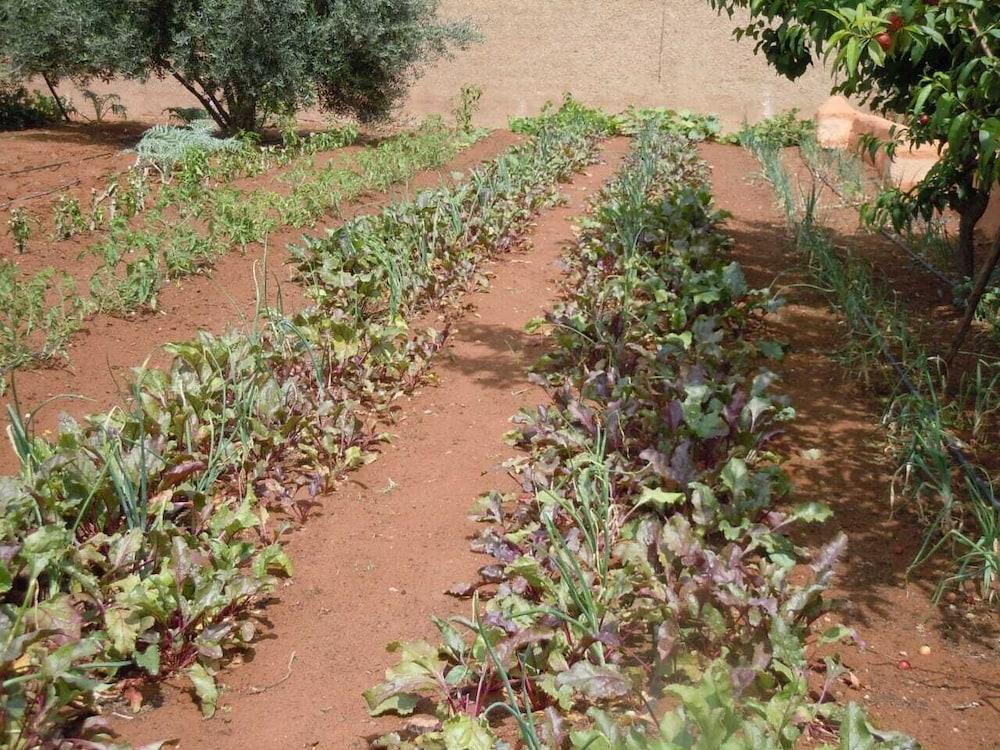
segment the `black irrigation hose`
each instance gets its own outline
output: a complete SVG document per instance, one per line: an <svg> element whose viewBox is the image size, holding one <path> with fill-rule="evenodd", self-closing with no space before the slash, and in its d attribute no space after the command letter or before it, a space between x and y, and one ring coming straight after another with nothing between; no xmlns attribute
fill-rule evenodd
<svg viewBox="0 0 1000 750"><path fill-rule="evenodd" d="M959 281L950 275L946 274L913 250L899 235L882 228L881 233L888 239L909 255L911 259L921 266L929 273L936 277L946 285L953 290L959 285Z"/></svg>
<svg viewBox="0 0 1000 750"><path fill-rule="evenodd" d="M952 290L960 283L954 278L946 274L916 252L897 234L881 228L880 233L892 242L927 272L935 277ZM857 209L857 204L851 202L828 178L806 162L807 169L824 184L839 198L845 203Z"/></svg>
<svg viewBox="0 0 1000 750"><path fill-rule="evenodd" d="M942 434L945 445L953 460L963 471L982 497L986 498L996 511L1000 515L1000 503L995 496L992 487L988 482L984 482L978 471L962 450L957 440L947 432L942 430ZM856 312L877 342L880 351L883 356L896 372L901 382L912 396L923 400L923 396L915 386L902 364L888 348L879 330L863 310L856 308Z"/></svg>

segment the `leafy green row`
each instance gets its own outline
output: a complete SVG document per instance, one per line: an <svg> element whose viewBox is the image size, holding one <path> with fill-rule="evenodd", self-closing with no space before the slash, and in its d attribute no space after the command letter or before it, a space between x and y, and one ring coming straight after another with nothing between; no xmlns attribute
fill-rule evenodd
<svg viewBox="0 0 1000 750"><path fill-rule="evenodd" d="M555 199L557 181L592 162L602 130L583 112L475 171L468 186L428 192L377 217L357 219L303 250L303 264L314 266L314 294L321 304L291 318L266 311L250 332L208 335L168 348L175 358L169 371L136 371L131 407L87 418L81 425L65 417L54 439L31 435L31 420L12 411L11 437L23 463L20 476L0 480L0 747L11 750L53 745L63 736L105 742L106 730L91 717L98 697L120 679L157 679L179 671L189 676L207 714L213 713L219 694L213 675L227 656L253 639L257 627L255 613L277 575L291 570L278 542L291 522L304 517L313 498L335 477L374 458L380 414L399 394L417 383L445 334L431 330L411 333L398 312L419 312L463 289L475 276L476 260L509 247L527 227L535 209ZM365 248L391 247L395 257L367 258ZM390 266L413 268L412 276L393 278L388 300Z"/></svg>
<svg viewBox="0 0 1000 750"><path fill-rule="evenodd" d="M782 398L769 394L776 376L761 367L761 354L780 354L776 343L746 339L754 321L773 304L766 293L748 289L739 266L725 259L726 238L718 233L704 168L688 140L671 137L655 126L643 130L621 174L603 191L569 262L568 298L548 316L556 347L537 364L533 376L552 391L552 403L519 415L512 439L527 455L516 463L521 492L486 494L475 506L471 517L487 524L472 548L491 557L478 582L457 585L450 593L474 598L472 618L435 619L442 643L393 643L400 660L365 696L371 714L410 714L427 698L435 705L440 726L387 734L377 746L431 750L500 750L514 729L527 749L586 748L590 750L792 748L805 734L826 734L841 719L841 747L915 747L906 737L877 734L854 705L842 711L809 699L805 639L811 623L828 608L822 597L846 540L842 534L811 556L786 535L795 525L826 519L830 509L812 502L780 510L791 488L768 443L792 412ZM791 573L802 562L812 571L802 583L793 583ZM839 626L820 637L829 643L851 635Z"/></svg>
<svg viewBox="0 0 1000 750"><path fill-rule="evenodd" d="M718 140L721 134L721 124L717 115L696 113L686 110L677 111L665 108L638 107L631 105L624 111L614 115L604 115L605 127L609 133L633 136L652 126L665 134L677 135L693 141ZM541 114L535 117L511 118L510 129L515 132L533 134L554 120L567 117L573 106L583 107L574 103L568 94L563 104L558 110L548 103Z"/></svg>
<svg viewBox="0 0 1000 750"><path fill-rule="evenodd" d="M0 262L0 371L4 372L56 357L85 319L97 311L120 316L155 308L160 290L168 281L208 270L229 248L262 241L281 226L302 227L313 225L319 217L370 190L382 189L423 169L440 167L483 135L454 131L432 120L413 133L402 134L361 152L357 158L358 172L349 163L333 162L317 169L312 158L321 145L332 145L315 136L285 149L301 155L289 160L294 174L292 191L285 197L269 191L244 191L232 186L215 184L235 165L251 158L271 165L277 157L259 157L252 147L224 155L212 162L205 151L188 148L154 206L146 211L149 186L138 170L131 170L109 193L114 199L107 238L87 250L103 260L89 281L89 295L80 297L69 278L48 270L19 283L17 269L11 263ZM84 229L87 225L78 205L63 206L64 221ZM131 226L130 219L146 212L141 226ZM41 325L53 319L58 325ZM0 394L7 383L0 381Z"/></svg>

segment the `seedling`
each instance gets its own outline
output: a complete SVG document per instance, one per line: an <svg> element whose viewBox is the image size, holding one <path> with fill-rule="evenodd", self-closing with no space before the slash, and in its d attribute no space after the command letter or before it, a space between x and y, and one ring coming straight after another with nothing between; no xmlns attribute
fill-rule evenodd
<svg viewBox="0 0 1000 750"><path fill-rule="evenodd" d="M8 222L8 228L10 233L13 238L17 253L22 254L27 251L28 243L32 233L32 226L33 221L29 216L25 208L21 207L16 207L11 210Z"/></svg>
<svg viewBox="0 0 1000 750"><path fill-rule="evenodd" d="M54 239L64 240L72 237L78 233L84 231L88 228L88 223L82 212L78 199L67 194L62 194L57 199L53 207L54 217Z"/></svg>

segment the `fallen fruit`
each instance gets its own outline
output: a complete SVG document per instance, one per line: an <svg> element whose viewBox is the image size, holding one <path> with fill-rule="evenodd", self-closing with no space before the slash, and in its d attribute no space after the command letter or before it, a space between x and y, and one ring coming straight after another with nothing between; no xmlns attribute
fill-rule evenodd
<svg viewBox="0 0 1000 750"><path fill-rule="evenodd" d="M890 34L886 32L882 32L875 37L876 41L884 51L888 51L892 44L892 38Z"/></svg>
<svg viewBox="0 0 1000 750"><path fill-rule="evenodd" d="M945 600L949 603L954 604L958 599L958 595L954 591L950 591L945 594Z"/></svg>
<svg viewBox="0 0 1000 750"><path fill-rule="evenodd" d="M919 650L919 653L924 656L931 654L931 649L929 645L922 645Z"/></svg>
<svg viewBox="0 0 1000 750"><path fill-rule="evenodd" d="M903 659L898 662L897 667L901 670L909 670L911 666L908 660Z"/></svg>

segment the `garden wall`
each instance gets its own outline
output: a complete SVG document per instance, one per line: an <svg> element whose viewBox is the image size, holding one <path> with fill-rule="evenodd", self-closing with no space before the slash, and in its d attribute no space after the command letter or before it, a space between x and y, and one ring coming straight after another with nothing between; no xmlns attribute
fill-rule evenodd
<svg viewBox="0 0 1000 750"><path fill-rule="evenodd" d="M548 99L557 99L567 90L587 102L614 110L631 103L717 112L729 128L795 106L809 117L829 93L829 79L822 71L812 70L795 84L779 77L753 51L753 42L735 42L730 35L735 22L719 16L702 0L443 0L441 7L444 17L470 17L486 36L486 42L431 67L415 87L404 111L413 116L450 110L450 101L463 83L478 83L484 90L480 124L502 127L509 115L534 113ZM172 81L153 81L143 85L118 81L109 87L121 95L133 119L162 119L165 106L192 106L193 100ZM86 103L73 94L76 104L86 113ZM96 83L93 90L109 89Z"/></svg>

